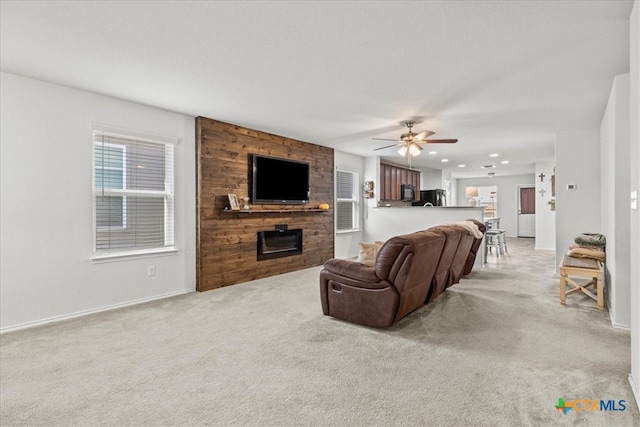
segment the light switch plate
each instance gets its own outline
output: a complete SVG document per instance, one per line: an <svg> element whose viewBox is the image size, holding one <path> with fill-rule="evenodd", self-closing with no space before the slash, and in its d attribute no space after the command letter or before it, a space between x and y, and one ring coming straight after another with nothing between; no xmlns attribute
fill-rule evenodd
<svg viewBox="0 0 640 427"><path fill-rule="evenodd" d="M568 191L572 191L577 189L577 185L575 184L567 184L566 188Z"/></svg>

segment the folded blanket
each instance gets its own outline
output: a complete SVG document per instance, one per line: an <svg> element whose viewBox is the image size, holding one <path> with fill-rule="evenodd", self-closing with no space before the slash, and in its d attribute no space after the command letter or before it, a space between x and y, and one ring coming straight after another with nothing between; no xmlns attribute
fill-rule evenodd
<svg viewBox="0 0 640 427"><path fill-rule="evenodd" d="M601 261L605 261L605 252L599 249L591 249L584 247L576 247L568 249L567 255L576 258L588 258L595 259Z"/></svg>
<svg viewBox="0 0 640 427"><path fill-rule="evenodd" d="M604 235L596 233L583 233L574 239L575 243L585 246L600 246L604 247L606 244L606 239Z"/></svg>
<svg viewBox="0 0 640 427"><path fill-rule="evenodd" d="M477 239L481 239L483 236L483 234L475 223L471 221L460 221L455 223L455 225L457 225L461 226L467 230L473 237Z"/></svg>
<svg viewBox="0 0 640 427"><path fill-rule="evenodd" d="M605 253L605 248L602 246L595 246L581 245L576 243L572 243L567 247L570 249L583 248L601 252Z"/></svg>

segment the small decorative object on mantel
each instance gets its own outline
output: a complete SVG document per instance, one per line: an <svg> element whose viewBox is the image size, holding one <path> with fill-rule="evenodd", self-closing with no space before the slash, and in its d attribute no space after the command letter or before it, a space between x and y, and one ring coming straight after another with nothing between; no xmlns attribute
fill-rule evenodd
<svg viewBox="0 0 640 427"><path fill-rule="evenodd" d="M242 199L244 203L243 207L242 205L242 210L249 210L250 208L248 203L250 198L247 196L243 197L242 198Z"/></svg>
<svg viewBox="0 0 640 427"><path fill-rule="evenodd" d="M319 209L326 210L330 209L329 208L329 204L325 203L321 203L319 206Z"/></svg>
<svg viewBox="0 0 640 427"><path fill-rule="evenodd" d="M240 206L239 205L237 196L235 194L229 193L228 196L230 207L231 210L235 211L240 210Z"/></svg>

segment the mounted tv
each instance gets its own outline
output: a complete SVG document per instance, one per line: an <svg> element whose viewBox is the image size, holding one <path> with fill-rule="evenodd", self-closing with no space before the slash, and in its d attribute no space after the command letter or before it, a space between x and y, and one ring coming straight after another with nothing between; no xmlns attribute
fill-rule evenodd
<svg viewBox="0 0 640 427"><path fill-rule="evenodd" d="M252 160L253 164L252 185L252 203L259 204L305 204L309 203L309 187L310 175L309 163L280 158L254 154Z"/></svg>

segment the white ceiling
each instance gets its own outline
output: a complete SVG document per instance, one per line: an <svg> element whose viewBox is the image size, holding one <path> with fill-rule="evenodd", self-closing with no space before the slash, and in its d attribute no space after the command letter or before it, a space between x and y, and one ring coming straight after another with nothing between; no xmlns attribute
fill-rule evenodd
<svg viewBox="0 0 640 427"><path fill-rule="evenodd" d="M452 168L454 177L487 176L479 166L496 162L495 176L534 172L534 162L553 159L556 131L599 126L614 76L629 72L629 20L633 1L349 1L189 2L185 1L17 2L1 1L1 70L191 115L203 116L331 147L362 156L379 154L406 165L393 148L373 152L384 143L370 138L397 138L406 130L400 122L411 118L420 123L413 130L435 130L434 138L459 138L458 144L431 144L412 164L421 168ZM489 153L499 153L498 159L489 159ZM450 160L446 166L440 161L444 156ZM439 153L428 156L430 148Z"/></svg>

